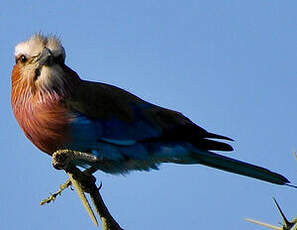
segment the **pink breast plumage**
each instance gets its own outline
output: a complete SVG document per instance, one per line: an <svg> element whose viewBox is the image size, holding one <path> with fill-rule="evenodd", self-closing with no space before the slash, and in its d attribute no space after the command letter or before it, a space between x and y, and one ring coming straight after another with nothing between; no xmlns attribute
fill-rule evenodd
<svg viewBox="0 0 297 230"><path fill-rule="evenodd" d="M30 100L29 100L21 105L14 106L13 110L19 124L25 133L28 138L40 149L46 153L51 154L66 143L69 139L68 132L69 128L68 124L70 119L67 115L67 113L59 99L54 100L52 99L47 101L46 98L41 101L36 102L34 97Z"/></svg>

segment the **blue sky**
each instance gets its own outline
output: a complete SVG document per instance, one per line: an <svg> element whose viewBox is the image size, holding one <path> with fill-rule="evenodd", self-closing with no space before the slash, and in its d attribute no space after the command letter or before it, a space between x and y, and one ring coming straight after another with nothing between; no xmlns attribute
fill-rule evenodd
<svg viewBox="0 0 297 230"><path fill-rule="evenodd" d="M60 36L66 51L66 63L85 79L110 83L125 89L153 103L183 112L191 120L210 131L233 137L235 151L227 155L268 168L283 174L297 184L297 163L291 154L297 147L297 105L296 100L297 78L297 28L296 1L235 1L179 1L175 0L127 1L49 1L24 0L19 1L3 1L0 11L0 74L0 100L2 107L0 123L1 160L0 221L1 229L95 229L80 202L75 192L68 190L52 204L40 208L39 201L55 191L66 178L65 174L52 168L50 158L35 147L26 139L13 116L10 104L10 76L14 61L14 46L36 32L52 33ZM275 185L197 165L183 166L170 164L161 166L161 170L148 173L134 172L127 176L115 176L97 172L97 180L103 182L102 194L113 215L125 229L243 229L262 229L246 222L242 218L249 217L277 224L280 220L271 198L275 196L289 218L297 216L296 199L297 190L288 187Z"/></svg>

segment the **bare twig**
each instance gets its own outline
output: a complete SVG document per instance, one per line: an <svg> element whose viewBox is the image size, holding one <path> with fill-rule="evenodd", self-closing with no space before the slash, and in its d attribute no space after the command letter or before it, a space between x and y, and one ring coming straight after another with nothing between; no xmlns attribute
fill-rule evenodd
<svg viewBox="0 0 297 230"><path fill-rule="evenodd" d="M40 204L41 205L45 205L43 204L49 203L53 201L55 201L56 197L59 195L61 195L62 191L69 187L70 185L71 187L71 181L69 178L65 183L59 186L59 190L56 192L52 194L47 198L41 201Z"/></svg>
<svg viewBox="0 0 297 230"><path fill-rule="evenodd" d="M67 188L72 185L72 183L70 179L68 179L65 183L60 185L58 191L52 194L47 198L42 200L40 203L40 205L42 205L55 201L57 196L62 194L63 191ZM97 169L90 167L92 168L89 168L84 171L82 171L86 174L93 174L96 170ZM99 187L101 188L101 184Z"/></svg>
<svg viewBox="0 0 297 230"><path fill-rule="evenodd" d="M71 182L75 188L79 197L81 200L83 204L91 219L95 225L96 226L98 226L98 222L90 205L78 181L73 177L76 176L69 172L67 173L71 181Z"/></svg>
<svg viewBox="0 0 297 230"><path fill-rule="evenodd" d="M281 227L276 226L262 222L260 221L247 218L245 218L245 220L251 223L252 223L262 226L272 229L277 230L283 230L283 228Z"/></svg>
<svg viewBox="0 0 297 230"><path fill-rule="evenodd" d="M97 188L93 188L90 193L91 198L96 210L96 211L99 215L102 222L103 226L109 227L105 229L108 230L106 229L118 230L123 230L120 226L111 215L108 210ZM103 230L105 230L104 227Z"/></svg>
<svg viewBox="0 0 297 230"><path fill-rule="evenodd" d="M288 221L280 207L275 198L273 198L273 200L282 218L283 222L282 227L276 226L262 222L260 221L247 218L245 218L246 221L260 225L271 229L278 230L297 230L297 217L290 221Z"/></svg>
<svg viewBox="0 0 297 230"><path fill-rule="evenodd" d="M108 210L99 192L100 186L97 189L96 183L96 179L92 175L96 170L96 168L92 168L88 169L83 172L73 165L72 162L78 156L81 161L85 156L89 158L89 154L84 153L75 151L67 150L59 150L53 154L53 166L58 169L64 169L69 176L70 181L78 192L79 196L82 201L92 220L97 227L98 224L96 218L85 196L85 192L89 193L96 210L102 222L102 226L103 230L123 230L118 223L117 223ZM54 198L64 190L60 189L57 193ZM48 198L48 202L44 201L47 203L53 200Z"/></svg>

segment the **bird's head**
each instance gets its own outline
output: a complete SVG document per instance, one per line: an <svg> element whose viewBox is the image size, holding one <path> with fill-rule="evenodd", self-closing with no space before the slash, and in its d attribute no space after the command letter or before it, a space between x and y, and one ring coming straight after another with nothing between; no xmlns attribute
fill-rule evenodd
<svg viewBox="0 0 297 230"><path fill-rule="evenodd" d="M39 92L50 92L64 87L65 81L65 51L59 39L54 36L45 36L41 34L35 34L27 40L16 45L15 50L15 65L12 74L12 81L13 87L19 87L26 88L31 94L35 94Z"/></svg>

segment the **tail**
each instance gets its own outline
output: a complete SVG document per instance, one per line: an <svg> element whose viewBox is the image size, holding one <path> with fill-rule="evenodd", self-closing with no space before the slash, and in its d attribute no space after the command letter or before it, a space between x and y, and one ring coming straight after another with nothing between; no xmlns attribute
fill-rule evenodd
<svg viewBox="0 0 297 230"><path fill-rule="evenodd" d="M277 173L270 171L267 169L254 165L237 160L219 155L211 152L202 151L198 153L193 153L192 156L198 163L211 167L238 174L254 178L272 183L282 185L289 185L290 181L283 176Z"/></svg>

